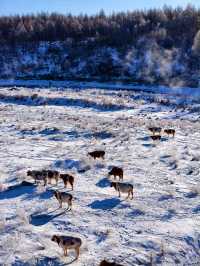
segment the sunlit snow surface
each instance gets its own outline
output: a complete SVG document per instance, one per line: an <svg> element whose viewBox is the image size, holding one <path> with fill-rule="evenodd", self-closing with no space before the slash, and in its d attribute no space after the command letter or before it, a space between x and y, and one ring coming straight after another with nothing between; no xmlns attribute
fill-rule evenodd
<svg viewBox="0 0 200 266"><path fill-rule="evenodd" d="M191 98L165 94L120 90L92 89L40 88L10 87L0 89L0 190L0 265L65 265L84 266L98 266L101 260L105 259L118 262L126 266L143 265L167 265L200 265L200 156L200 106L196 97ZM53 195L53 190L65 191L60 180L58 187L49 185L46 189L42 186L24 186L19 184L24 180L33 182L32 178L27 178L26 171L34 169L54 169L73 174L75 178L75 189L72 193L74 197L73 212L67 212L63 209L58 209L59 205ZM124 193L120 199L117 193L109 186L108 173L113 164L124 168L124 181L134 185L134 200L126 200ZM79 260L74 262L74 251L69 252L69 256L65 258L61 249L51 239L53 234L63 234L81 237L83 241ZM149 126L156 126L176 128L176 138L168 137L163 134L161 142L154 142L150 139ZM106 151L105 160L98 159L95 161L86 154L98 148Z"/></svg>

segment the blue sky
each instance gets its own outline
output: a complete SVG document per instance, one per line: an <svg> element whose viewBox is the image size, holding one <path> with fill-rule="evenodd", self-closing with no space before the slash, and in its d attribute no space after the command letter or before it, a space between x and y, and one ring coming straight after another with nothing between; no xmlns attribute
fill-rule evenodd
<svg viewBox="0 0 200 266"><path fill-rule="evenodd" d="M163 0L0 0L0 15L21 14L33 13L37 13L43 11L64 13L65 14L70 12L75 15L81 13L94 14L103 8L107 13L111 13L113 11L123 11L137 9L141 9L155 7L161 7L166 4L173 6L185 6L188 4L192 4L195 6L200 7L200 0L167 0L169 1Z"/></svg>

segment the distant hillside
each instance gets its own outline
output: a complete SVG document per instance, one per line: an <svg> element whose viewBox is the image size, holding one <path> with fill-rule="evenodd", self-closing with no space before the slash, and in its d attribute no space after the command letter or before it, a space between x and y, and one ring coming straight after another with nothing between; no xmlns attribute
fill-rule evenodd
<svg viewBox="0 0 200 266"><path fill-rule="evenodd" d="M199 83L200 69L200 10L189 6L185 9L180 8L174 9L165 6L162 10L137 11L113 14L107 17L102 10L97 16L82 15L78 16L54 14L45 14L21 16L0 17L0 78L12 79L21 78L66 79L79 79L120 80L156 84L191 86L197 87Z"/></svg>

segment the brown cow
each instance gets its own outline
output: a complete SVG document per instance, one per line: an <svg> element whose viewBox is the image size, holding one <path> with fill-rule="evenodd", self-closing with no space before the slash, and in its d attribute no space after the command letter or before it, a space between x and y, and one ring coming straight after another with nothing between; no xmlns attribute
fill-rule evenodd
<svg viewBox="0 0 200 266"><path fill-rule="evenodd" d="M89 152L88 155L89 155L95 159L97 158L101 158L104 159L105 153L105 151L99 150L95 150L97 151Z"/></svg>
<svg viewBox="0 0 200 266"><path fill-rule="evenodd" d="M165 133L169 136L170 135L172 135L174 138L175 134L175 129L165 129L164 132Z"/></svg>
<svg viewBox="0 0 200 266"><path fill-rule="evenodd" d="M149 129L149 132L150 130L153 134L154 136L155 134L156 133L161 133L162 129L161 127L151 127L147 129Z"/></svg>
<svg viewBox="0 0 200 266"><path fill-rule="evenodd" d="M161 140L161 135L154 135L150 136L153 141L160 140Z"/></svg>
<svg viewBox="0 0 200 266"><path fill-rule="evenodd" d="M52 184L52 180L55 180L57 186L58 182L58 181L60 173L58 171L52 170L42 170L43 175L46 181L46 183L50 182L48 183Z"/></svg>
<svg viewBox="0 0 200 266"><path fill-rule="evenodd" d="M113 262L109 262L105 260L101 261L102 262L98 265L101 266L123 266L123 265Z"/></svg>
<svg viewBox="0 0 200 266"><path fill-rule="evenodd" d="M115 180L118 175L120 181L120 179L123 180L123 169L119 167L114 166L110 172L109 171L108 175L113 175Z"/></svg>
<svg viewBox="0 0 200 266"><path fill-rule="evenodd" d="M128 194L127 199L128 199L131 194L132 198L130 199L133 199L133 185L128 183L115 182L111 182L110 186L113 187L114 187L115 190L118 191L119 195L120 198L121 194L122 193L126 193Z"/></svg>
<svg viewBox="0 0 200 266"><path fill-rule="evenodd" d="M73 191L74 177L72 175L66 174L60 174L60 178L64 181L63 182L66 189L67 187L68 182L71 186Z"/></svg>
<svg viewBox="0 0 200 266"><path fill-rule="evenodd" d="M72 204L73 196L71 194L64 192L55 191L54 194L54 195L58 201L60 205L60 208L62 208L62 204L65 203L69 204L68 205L68 210L71 210L72 208Z"/></svg>
<svg viewBox="0 0 200 266"><path fill-rule="evenodd" d="M76 259L78 259L80 251L80 248L82 244L82 240L81 239L77 237L67 236L53 235L51 239L52 241L57 243L63 250L64 252L64 256L67 256L67 253L68 249L74 249L76 253Z"/></svg>
<svg viewBox="0 0 200 266"><path fill-rule="evenodd" d="M36 184L37 184L42 181L44 182L44 186L46 185L47 181L45 176L43 172L44 171L35 170L29 171L31 170L27 171L27 176L30 176L34 179L35 183Z"/></svg>

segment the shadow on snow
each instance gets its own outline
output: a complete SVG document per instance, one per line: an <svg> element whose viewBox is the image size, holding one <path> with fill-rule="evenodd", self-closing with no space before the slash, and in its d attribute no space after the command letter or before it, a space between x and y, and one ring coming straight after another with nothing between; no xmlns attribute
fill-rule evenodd
<svg viewBox="0 0 200 266"><path fill-rule="evenodd" d="M59 209L57 209L48 213L42 214L32 214L30 217L30 222L29 220L30 224L31 224L35 226L41 226L46 224L56 218L65 214L66 214L66 211L61 211L58 213L53 214Z"/></svg>
<svg viewBox="0 0 200 266"><path fill-rule="evenodd" d="M111 199L97 200L88 205L90 207L93 209L109 210L113 209L114 208L118 205L119 205L121 201L119 200L121 199L113 198L109 198Z"/></svg>
<svg viewBox="0 0 200 266"><path fill-rule="evenodd" d="M8 189L0 193L0 200L5 199L10 199L14 198L19 197L25 194L32 194L35 190L36 186L32 183L25 181L24 181L19 184L13 185L14 186L9 186Z"/></svg>

